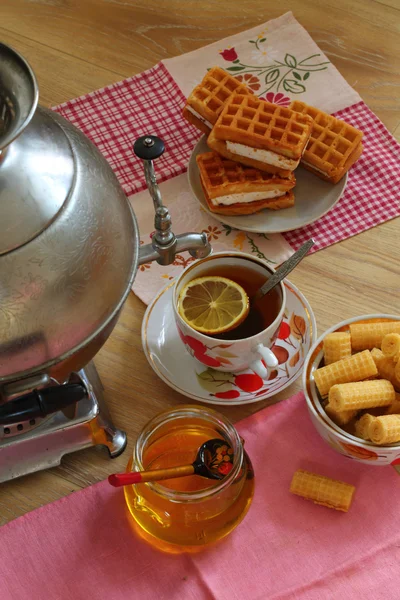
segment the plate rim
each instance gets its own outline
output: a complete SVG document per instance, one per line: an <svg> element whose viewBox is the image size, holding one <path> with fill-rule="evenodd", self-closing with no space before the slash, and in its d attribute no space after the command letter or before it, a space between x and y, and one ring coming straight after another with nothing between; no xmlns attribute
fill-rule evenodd
<svg viewBox="0 0 400 600"><path fill-rule="evenodd" d="M225 217L217 213L211 212L208 208L205 198L200 199L196 193L192 184L192 178L191 174L195 167L195 161L196 157L199 152L199 147L206 142L206 137L204 133L196 143L190 155L187 170L187 176L190 189L193 196L199 203L202 208L211 216L222 223L236 229L251 233L266 234L273 234L290 232L305 227L314 223L331 211L335 207L342 197L346 189L348 181L348 172L346 172L342 179L337 184L342 183L342 188L337 198L329 208L314 218L294 227L273 229L268 228L256 229L240 225L233 225L230 220L231 219L239 218L233 215L229 217ZM244 215L241 217L245 217L249 215Z"/></svg>
<svg viewBox="0 0 400 600"><path fill-rule="evenodd" d="M201 403L223 406L237 406L257 403L273 397L288 387L298 379L302 373L302 369L298 370L293 377L288 379L280 388L271 394L267 394L246 400L241 400L218 401L206 399L185 391L179 388L160 371L153 362L149 355L150 354L145 343L147 338L146 333L147 326L152 310L161 296L169 290L175 284L177 277L172 281L168 282L156 295L152 300L147 307L143 318L141 330L141 336L142 348L148 362L154 373L167 385L175 391L186 397ZM287 279L284 280L285 285L290 286L292 292L298 295L303 304L311 325L310 344L310 349L317 338L317 328L316 319L312 308L309 302L303 293L291 282Z"/></svg>

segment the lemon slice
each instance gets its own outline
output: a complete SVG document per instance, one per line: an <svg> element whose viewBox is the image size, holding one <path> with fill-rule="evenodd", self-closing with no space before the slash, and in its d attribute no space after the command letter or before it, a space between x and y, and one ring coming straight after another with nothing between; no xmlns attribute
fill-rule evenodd
<svg viewBox="0 0 400 600"><path fill-rule="evenodd" d="M249 299L244 289L235 282L227 278L216 276L204 276L192 280L181 290L178 301L178 310L181 317L195 330L208 335L216 335L234 329L245 319L249 311Z"/></svg>

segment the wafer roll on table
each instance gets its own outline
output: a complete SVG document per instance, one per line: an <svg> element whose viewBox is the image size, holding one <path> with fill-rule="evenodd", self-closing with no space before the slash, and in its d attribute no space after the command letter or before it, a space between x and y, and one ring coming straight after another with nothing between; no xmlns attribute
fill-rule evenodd
<svg viewBox="0 0 400 600"><path fill-rule="evenodd" d="M323 343L324 361L326 365L336 362L344 358L350 357L352 353L350 332L334 332L325 336Z"/></svg>
<svg viewBox="0 0 400 600"><path fill-rule="evenodd" d="M355 354L352 356L322 367L313 372L314 380L321 396L326 396L333 385L341 383L361 381L370 377L378 376L378 370L369 350Z"/></svg>
<svg viewBox="0 0 400 600"><path fill-rule="evenodd" d="M392 358L396 363L400 357L400 333L388 333L383 337L381 345L381 349L384 355Z"/></svg>
<svg viewBox="0 0 400 600"><path fill-rule="evenodd" d="M303 115L284 107L275 105L253 96L234 93L226 102L208 138L207 143L210 148L227 158L264 171L278 174L282 177L289 177L291 172L298 166L300 159L311 133L312 121L311 117Z"/></svg>
<svg viewBox="0 0 400 600"><path fill-rule="evenodd" d="M400 441L400 415L387 415L376 417L369 427L369 434L372 442L379 445L391 444Z"/></svg>
<svg viewBox="0 0 400 600"><path fill-rule="evenodd" d="M354 323L349 325L351 337L351 342L353 351L357 351L376 348L381 348L383 338L386 334L393 333L400 333L400 321L387 321L385 322L359 323Z"/></svg>
<svg viewBox="0 0 400 600"><path fill-rule="evenodd" d="M302 497L320 505L345 512L349 510L355 490L354 486L343 482L331 479L327 477L303 470L298 470L294 473L290 488L291 493Z"/></svg>
<svg viewBox="0 0 400 600"><path fill-rule="evenodd" d="M367 412L361 418L356 421L355 426L355 434L359 437L364 440L370 440L369 428L370 428L371 423L377 418Z"/></svg>
<svg viewBox="0 0 400 600"><path fill-rule="evenodd" d="M234 215L253 214L265 208L275 210L292 207L294 203L294 195L292 189L297 181L292 173L288 179L283 179L276 175L245 166L233 161L226 159L214 152L199 154L196 159L199 168L200 178L208 207L211 212L228 215Z"/></svg>
<svg viewBox="0 0 400 600"><path fill-rule="evenodd" d="M252 95L253 93L247 86L240 82L221 67L215 66L207 72L200 84L196 86L189 96L183 111L184 118L194 125L208 136L226 101L232 93L237 92L246 95Z"/></svg>
<svg viewBox="0 0 400 600"><path fill-rule="evenodd" d="M363 149L362 144L363 133L350 125L318 109L295 99L288 107L304 115L309 115L313 120L311 135L301 161L302 166L309 170L322 179L335 183L340 180L361 155Z"/></svg>
<svg viewBox="0 0 400 600"><path fill-rule="evenodd" d="M329 391L329 403L333 409L339 412L346 410L358 410L383 406L387 406L393 403L395 399L395 391L393 386L388 380L370 380L339 384L332 386Z"/></svg>

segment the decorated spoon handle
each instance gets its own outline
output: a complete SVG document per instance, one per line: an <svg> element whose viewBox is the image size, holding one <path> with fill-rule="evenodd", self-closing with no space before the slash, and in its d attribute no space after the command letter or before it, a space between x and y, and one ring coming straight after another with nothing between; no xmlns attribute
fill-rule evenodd
<svg viewBox="0 0 400 600"><path fill-rule="evenodd" d="M108 477L109 483L115 487L117 487L145 482L156 481L185 476L194 474L195 470L193 465L188 465L184 466L180 466L166 469L161 469L138 472L133 472L117 474L113 474Z"/></svg>
<svg viewBox="0 0 400 600"><path fill-rule="evenodd" d="M252 300L254 302L258 300L266 294L289 274L298 264L310 250L314 243L312 238L305 243L287 260L283 263L267 281L256 293Z"/></svg>

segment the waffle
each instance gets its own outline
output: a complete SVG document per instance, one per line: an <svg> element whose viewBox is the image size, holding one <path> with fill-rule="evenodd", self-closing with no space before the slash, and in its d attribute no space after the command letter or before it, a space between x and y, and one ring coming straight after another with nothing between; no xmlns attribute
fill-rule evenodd
<svg viewBox="0 0 400 600"><path fill-rule="evenodd" d="M306 115L301 115L287 108L278 106L252 96L234 93L226 102L223 109L208 138L207 142L210 147L226 157L250 166L256 167L267 172L277 173L283 176L288 176L288 172L292 171L296 168L311 133L312 119Z"/></svg>
<svg viewBox="0 0 400 600"><path fill-rule="evenodd" d="M400 415L394 414L392 415L387 415L376 417L370 425L369 430L369 435L372 442L379 445L395 443L400 441Z"/></svg>
<svg viewBox="0 0 400 600"><path fill-rule="evenodd" d="M295 185L296 181L293 173L286 179L255 169L244 166L236 162L228 160L213 152L199 154L196 158L199 169L201 181L208 207L211 212L228 215L236 215L253 214L267 208L274 210L290 207L294 205L294 196L292 189ZM240 201L244 195L250 196L254 195L252 200L246 202ZM232 202L231 204L222 204L222 197L225 201ZM267 197L273 194L282 194L276 197Z"/></svg>
<svg viewBox="0 0 400 600"><path fill-rule="evenodd" d="M290 178L292 171L285 169L281 169L275 166L266 164L258 160L249 157L239 156L234 153L229 151L224 140L217 140L215 137L214 130L212 130L208 137L207 142L208 146L221 155L230 160L241 163L249 167L260 170L267 173L276 175L281 178Z"/></svg>
<svg viewBox="0 0 400 600"><path fill-rule="evenodd" d="M234 77L221 68L216 66L209 70L200 84L196 86L189 96L186 104L183 110L183 116L190 122L207 135L210 133L211 128L215 123L223 107L225 102L233 92L248 95L254 94L247 86L241 83ZM197 115L190 111L191 108Z"/></svg>
<svg viewBox="0 0 400 600"><path fill-rule="evenodd" d="M360 419L356 421L355 426L355 432L356 436L364 440L370 440L369 434L369 430L371 423L377 418L366 412Z"/></svg>
<svg viewBox="0 0 400 600"><path fill-rule="evenodd" d="M338 119L300 101L295 100L290 103L290 108L304 115L309 115L313 120L312 133L301 161L302 165L322 179L335 183L339 181L361 155L363 147L361 142L363 133L345 122Z"/></svg>
<svg viewBox="0 0 400 600"><path fill-rule="evenodd" d="M321 396L326 396L332 386L336 384L360 381L378 375L378 371L372 356L368 349L352 356L315 370L313 374L316 385ZM336 411L344 409L338 409L334 407Z"/></svg>
<svg viewBox="0 0 400 600"><path fill-rule="evenodd" d="M324 359L325 365L328 365L344 358L351 356L352 349L351 348L351 340L349 332L334 332L329 334L324 338L323 343Z"/></svg>
<svg viewBox="0 0 400 600"><path fill-rule="evenodd" d="M324 476L312 473L302 470L298 470L294 473L290 488L290 492L312 501L316 504L347 512L350 507L355 489L355 487L349 484L328 478Z"/></svg>
<svg viewBox="0 0 400 600"><path fill-rule="evenodd" d="M358 410L391 405L395 399L395 391L393 386L388 380L374 380L337 384L331 387L329 391L329 403L332 408L338 412L346 410Z"/></svg>
<svg viewBox="0 0 400 600"><path fill-rule="evenodd" d="M352 349L357 351L366 349L379 348L381 347L382 341L384 336L389 333L400 333L400 321L387 321L385 322L363 323L354 323L349 325L351 335Z"/></svg>

